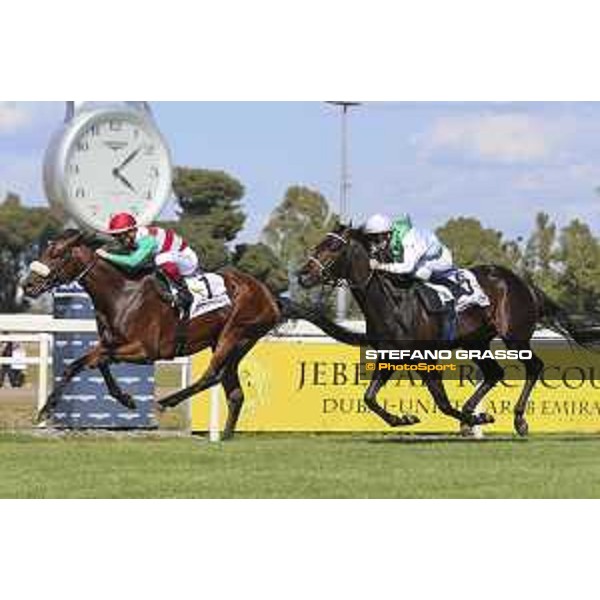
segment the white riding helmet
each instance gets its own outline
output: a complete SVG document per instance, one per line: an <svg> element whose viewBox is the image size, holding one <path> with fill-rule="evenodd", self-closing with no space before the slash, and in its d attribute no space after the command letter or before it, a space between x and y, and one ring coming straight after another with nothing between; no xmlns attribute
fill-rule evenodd
<svg viewBox="0 0 600 600"><path fill-rule="evenodd" d="M366 234L371 235L387 233L391 232L392 228L392 223L391 219L387 216L380 214L375 214L369 218L365 226L364 230Z"/></svg>

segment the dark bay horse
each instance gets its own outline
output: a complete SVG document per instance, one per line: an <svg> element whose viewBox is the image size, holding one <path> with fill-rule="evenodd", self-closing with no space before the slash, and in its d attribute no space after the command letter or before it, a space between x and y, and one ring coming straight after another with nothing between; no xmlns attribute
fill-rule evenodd
<svg viewBox="0 0 600 600"><path fill-rule="evenodd" d="M415 342L435 342L444 339L442 317L430 314L410 291L413 285L412 281L404 279L405 295L399 300L390 293L388 275L370 269L368 247L362 230L341 226L324 238L298 274L299 285L307 289L323 283L337 284L343 280L347 282L366 319L368 337L372 346L379 349L407 348ZM492 303L488 308L472 307L459 314L454 340L449 347L483 351L488 350L493 339L499 336L509 350L531 350L530 341L539 322L585 347L594 347L598 342L598 334L577 327L570 317L538 288L529 284L506 268L498 266L481 266L471 269ZM460 411L450 404L440 373L429 373L422 377L437 406L442 412L468 427L494 422L491 414L474 414L482 400L504 377L504 369L492 358L474 361L481 370L483 380ZM530 395L545 365L534 353L532 359L521 361L525 368L525 384L514 409L514 428L520 436L528 435L528 427L525 415ZM393 372L375 370L364 399L369 408L392 427L416 424L420 420L414 415L393 415L377 402L377 394L390 378ZM409 315L410 326L400 322L405 315Z"/></svg>
<svg viewBox="0 0 600 600"><path fill-rule="evenodd" d="M152 363L158 360L174 358L178 342L176 334L178 319L176 312L164 299L154 272L150 270L135 274L123 271L100 257L95 251L103 242L76 230L68 230L50 243L24 282L24 292L31 297L36 297L58 286L78 280L94 302L100 342L89 352L72 363L38 415L38 420L45 418L56 404L67 384L84 368L99 368L110 392L118 402L131 409L135 408L133 397L121 390L110 371L110 363ZM225 389L228 407L228 416L224 432L224 439L233 435L245 397L238 376L238 364L260 339L284 320L290 318L307 319L341 342L357 345L366 343L365 336L348 331L307 308L302 308L285 299L276 298L263 283L248 275L230 268L223 275L232 305L189 320L187 326L185 355L192 355L211 347L214 353L205 373L189 387L160 400L157 407L163 409L173 407L197 393L221 383Z"/></svg>

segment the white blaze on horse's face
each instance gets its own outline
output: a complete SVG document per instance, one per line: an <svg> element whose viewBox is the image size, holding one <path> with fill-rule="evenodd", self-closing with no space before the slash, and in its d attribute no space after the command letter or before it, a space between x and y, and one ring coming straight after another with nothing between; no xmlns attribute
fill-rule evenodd
<svg viewBox="0 0 600 600"><path fill-rule="evenodd" d="M49 267L43 263L39 261L33 261L29 267L30 272L35 274L43 278L46 278L50 276L51 271Z"/></svg>

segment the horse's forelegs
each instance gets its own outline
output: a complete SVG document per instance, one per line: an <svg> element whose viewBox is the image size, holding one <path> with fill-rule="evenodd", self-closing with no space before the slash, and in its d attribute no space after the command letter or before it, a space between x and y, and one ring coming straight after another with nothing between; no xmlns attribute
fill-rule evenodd
<svg viewBox="0 0 600 600"><path fill-rule="evenodd" d="M386 422L391 427L409 426L419 423L419 418L415 415L395 415L389 412L378 403L377 396L380 391L386 384L392 375L391 371L383 371L379 370L379 363L376 364L376 369L373 373L372 379L365 393L364 401L368 408Z"/></svg>
<svg viewBox="0 0 600 600"><path fill-rule="evenodd" d="M39 423L48 417L51 410L55 408L64 390L71 380L79 373L87 368L95 368L103 352L102 346L97 346L88 353L72 362L65 370L59 384L55 386L44 405L38 412L36 418L36 422Z"/></svg>
<svg viewBox="0 0 600 600"><path fill-rule="evenodd" d="M109 362L106 361L99 364L98 367L103 377L109 392L120 404L131 410L136 410L136 405L132 396L121 389L114 377L110 369Z"/></svg>
<svg viewBox="0 0 600 600"><path fill-rule="evenodd" d="M483 360L474 360L480 369L483 376L483 380L478 386L473 394L465 403L462 410L463 414L468 415L473 415L484 398L504 377L504 370L494 359L487 359ZM477 424L489 424L495 422L491 414L482 413L474 417L480 422ZM464 434L472 434L470 425L463 423L462 430Z"/></svg>

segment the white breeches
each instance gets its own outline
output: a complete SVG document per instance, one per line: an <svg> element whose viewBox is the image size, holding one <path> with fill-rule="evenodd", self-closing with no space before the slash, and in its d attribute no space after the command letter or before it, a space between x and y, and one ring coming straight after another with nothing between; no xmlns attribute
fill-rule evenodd
<svg viewBox="0 0 600 600"><path fill-rule="evenodd" d="M156 266L160 266L166 263L174 263L177 267L182 276L186 277L195 273L199 265L199 261L195 252L188 246L182 251L171 251L158 254L155 259Z"/></svg>
<svg viewBox="0 0 600 600"><path fill-rule="evenodd" d="M454 269L453 259L452 254L448 248L444 248L440 257L433 260L428 260L427 258L423 258L418 264L415 270L415 276L419 279L427 281L435 274L439 274L447 272Z"/></svg>

